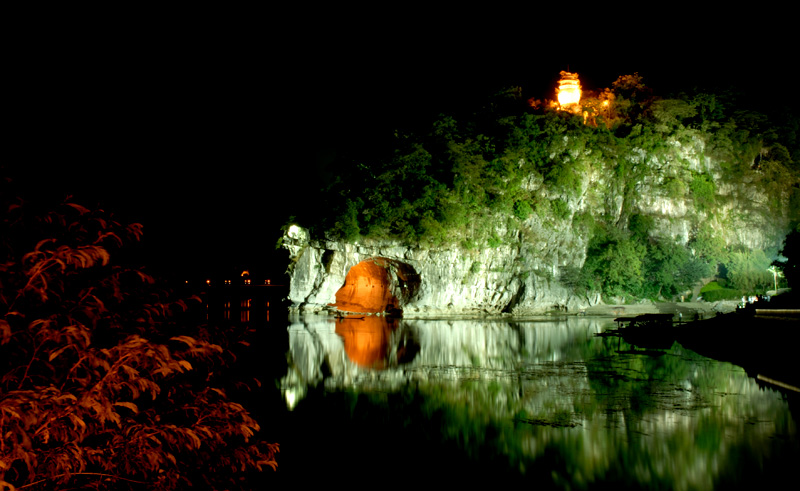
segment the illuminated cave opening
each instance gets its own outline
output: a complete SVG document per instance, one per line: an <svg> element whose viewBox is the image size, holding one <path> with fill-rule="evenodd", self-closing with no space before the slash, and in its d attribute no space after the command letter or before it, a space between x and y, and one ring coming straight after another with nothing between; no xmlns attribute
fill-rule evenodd
<svg viewBox="0 0 800 491"><path fill-rule="evenodd" d="M351 268L346 275L345 284L336 292L336 302L331 305L340 311L347 312L400 315L405 304L416 294L420 283L419 276L411 265L398 261L379 257L375 257L360 262Z"/></svg>

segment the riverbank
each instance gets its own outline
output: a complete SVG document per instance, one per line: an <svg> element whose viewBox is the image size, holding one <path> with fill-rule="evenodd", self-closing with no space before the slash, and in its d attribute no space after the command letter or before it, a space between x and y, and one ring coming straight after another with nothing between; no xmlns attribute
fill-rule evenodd
<svg viewBox="0 0 800 491"><path fill-rule="evenodd" d="M756 308L752 305L733 313L722 314L709 319L683 325L677 330L676 340L683 346L707 357L731 362L744 368L748 374L761 381L787 390L800 396L800 370L797 365L798 346L800 346L800 317L796 311L788 313L778 310L771 310Z"/></svg>
<svg viewBox="0 0 800 491"><path fill-rule="evenodd" d="M797 350L800 343L800 300L790 294L773 297L771 302L756 302L741 308L739 301L701 302L666 302L625 305L597 305L585 310L584 315L630 318L646 314L673 314L673 323L656 327L640 327L634 331L620 330L622 337L631 339L632 344L642 343L642 348L657 342L666 346L676 341L686 348L708 357L742 366L751 377L795 396L800 395L800 371L797 367Z"/></svg>
<svg viewBox="0 0 800 491"><path fill-rule="evenodd" d="M634 304L600 304L585 309L582 313L586 315L626 317L646 314L671 313L681 317L686 321L705 319L721 314L735 312L738 301L703 302L649 302Z"/></svg>
<svg viewBox="0 0 800 491"><path fill-rule="evenodd" d="M408 320L446 320L515 319L521 320L530 319L541 319L556 316L568 316L572 315L614 317L633 317L644 314L674 314L676 321L686 322L710 318L720 314L736 312L739 301L731 301L712 302L654 302L650 301L634 304L600 304L579 310L556 310L534 314L515 314L507 312L496 314L479 311L467 313L462 312L449 314L441 312L430 313L420 312L403 312L401 318ZM329 305L315 310L301 310L288 308L293 315L314 314L312 315L324 314L342 316L384 316L389 314L384 313L341 311Z"/></svg>

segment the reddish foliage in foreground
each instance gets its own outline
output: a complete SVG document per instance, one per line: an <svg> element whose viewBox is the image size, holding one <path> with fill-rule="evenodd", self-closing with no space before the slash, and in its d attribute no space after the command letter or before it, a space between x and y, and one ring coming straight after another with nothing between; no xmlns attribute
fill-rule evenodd
<svg viewBox="0 0 800 491"><path fill-rule="evenodd" d="M260 442L253 436L260 426L241 405L228 399L217 376L230 359L224 332L211 331L201 326L180 325L173 315L187 309L185 301L171 301L167 293L157 289L152 278L142 271L114 265L110 258L116 249L142 236L139 224L123 226L110 215L66 201L54 210L38 211L17 199L9 199L0 187L0 436L0 490L63 486L103 489L172 489L189 485L227 489L240 487L246 472L268 466L275 468L278 445Z"/></svg>

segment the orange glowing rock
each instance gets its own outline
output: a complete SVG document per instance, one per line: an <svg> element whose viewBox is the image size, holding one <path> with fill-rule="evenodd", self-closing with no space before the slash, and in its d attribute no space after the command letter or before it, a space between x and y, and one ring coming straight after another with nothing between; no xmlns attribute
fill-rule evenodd
<svg viewBox="0 0 800 491"><path fill-rule="evenodd" d="M388 307L398 305L397 299L393 296L391 291L388 271L380 258L373 258L361 262L351 268L345 279L345 284L337 292L334 306L340 311L366 313L381 313L387 311Z"/></svg>

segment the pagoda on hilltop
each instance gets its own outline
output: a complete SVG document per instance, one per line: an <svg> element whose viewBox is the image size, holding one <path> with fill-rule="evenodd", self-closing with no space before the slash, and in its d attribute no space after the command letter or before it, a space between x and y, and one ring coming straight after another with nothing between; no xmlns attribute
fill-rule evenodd
<svg viewBox="0 0 800 491"><path fill-rule="evenodd" d="M565 71L560 71L561 78L558 83L559 85L556 91L559 109L572 112L577 114L581 112L580 100L581 98L581 88L578 74Z"/></svg>

